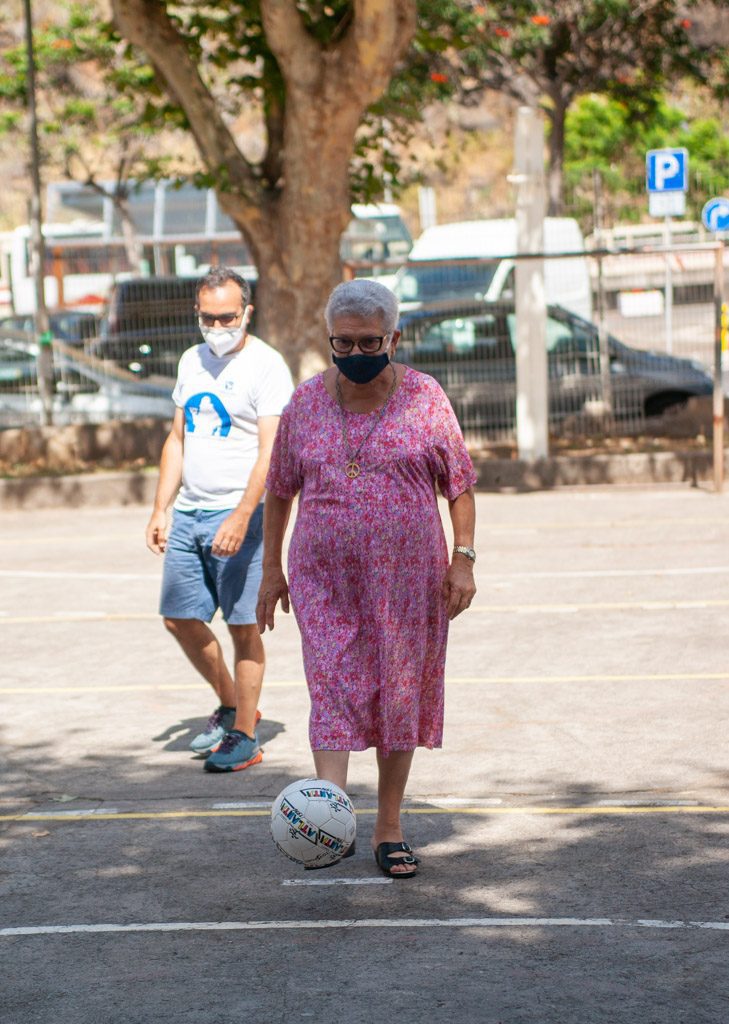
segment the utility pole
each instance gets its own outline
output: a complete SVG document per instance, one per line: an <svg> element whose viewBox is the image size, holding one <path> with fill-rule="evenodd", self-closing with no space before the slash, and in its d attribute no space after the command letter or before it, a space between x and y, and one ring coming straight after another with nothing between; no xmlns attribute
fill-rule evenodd
<svg viewBox="0 0 729 1024"><path fill-rule="evenodd" d="M42 228L40 157L37 122L35 64L32 21L31 0L24 0L27 70L31 187L29 210L31 265L35 286L35 312L34 316L35 334L38 341L37 376L42 405L42 421L44 425L52 425L54 383L52 337L49 328L49 320L45 302L44 282L45 260L45 249Z"/></svg>
<svg viewBox="0 0 729 1024"><path fill-rule="evenodd" d="M516 380L517 390L516 413L518 453L520 458L531 460L545 458L548 453L548 386L546 336L546 300L544 278L544 259L538 258L517 259L515 268L516 296ZM516 188L516 255L544 253L545 184L544 179L544 124L542 116L533 108L524 106L518 109L515 133L515 171L510 177Z"/></svg>

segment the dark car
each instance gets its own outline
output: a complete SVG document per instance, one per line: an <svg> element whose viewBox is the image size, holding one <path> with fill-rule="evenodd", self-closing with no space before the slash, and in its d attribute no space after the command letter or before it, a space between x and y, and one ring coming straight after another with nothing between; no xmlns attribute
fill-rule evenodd
<svg viewBox="0 0 729 1024"><path fill-rule="evenodd" d="M98 335L100 323L100 319L95 313L75 310L62 310L49 313L49 325L51 332L55 338L69 345L81 346ZM34 342L34 317L30 314L15 314L0 318L0 340Z"/></svg>
<svg viewBox="0 0 729 1024"><path fill-rule="evenodd" d="M174 378L181 353L187 348L202 341L195 312L195 296L198 278L174 277L144 277L119 281L113 286L102 322L100 337L92 348L92 354L110 360L140 376L158 375Z"/></svg>
<svg viewBox="0 0 729 1024"><path fill-rule="evenodd" d="M557 306L549 306L547 321L549 420L553 426L568 418L605 410L605 400L609 391L611 414L618 420L638 420L663 413L667 408L685 403L692 396L711 395L714 381L704 366L691 360L630 347L609 335L604 342L609 364L604 374L597 326ZM401 315L402 336L397 351L397 359L435 377L449 396L464 430L483 431L513 429L516 416L516 319L513 301L410 311Z"/></svg>
<svg viewBox="0 0 729 1024"><path fill-rule="evenodd" d="M15 314L0 318L0 389L4 392L21 392L34 391L37 387L38 342L32 314ZM98 335L99 317L91 312L68 310L63 310L49 313L49 326L53 337L70 347L85 347ZM54 386L57 391L69 393L87 389L88 385L84 383L67 355L56 352L54 356Z"/></svg>

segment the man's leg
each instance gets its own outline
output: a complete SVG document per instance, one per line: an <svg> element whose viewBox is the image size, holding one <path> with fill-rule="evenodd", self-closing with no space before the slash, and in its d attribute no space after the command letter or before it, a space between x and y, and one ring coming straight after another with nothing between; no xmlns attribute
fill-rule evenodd
<svg viewBox="0 0 729 1024"><path fill-rule="evenodd" d="M265 663L265 654L261 637L256 624L249 625L228 625L234 647L234 667L235 685L233 703L237 708L234 728L253 738L255 734L258 706L262 685Z"/></svg>
<svg viewBox="0 0 729 1024"><path fill-rule="evenodd" d="M378 808L372 842L374 850L383 842L403 842L401 822L401 809L414 751L392 751L385 757L378 749L377 758L379 772L378 783ZM414 874L415 868L413 864L394 865L391 869L391 873ZM393 858L398 858L398 854L392 854ZM404 851L402 857L408 856Z"/></svg>
<svg viewBox="0 0 729 1024"><path fill-rule="evenodd" d="M222 649L216 636L205 622L194 619L182 619L166 617L163 620L166 628L175 638L194 667L211 686L217 695L221 705L228 707L236 707L236 690L233 679L225 663Z"/></svg>

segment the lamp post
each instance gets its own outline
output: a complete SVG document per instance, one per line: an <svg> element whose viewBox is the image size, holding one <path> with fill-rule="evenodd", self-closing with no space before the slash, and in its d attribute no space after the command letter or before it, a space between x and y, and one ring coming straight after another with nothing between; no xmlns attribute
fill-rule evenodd
<svg viewBox="0 0 729 1024"><path fill-rule="evenodd" d="M35 311L34 318L35 332L38 342L37 375L42 405L42 423L50 426L53 416L53 398L54 384L52 338L49 329L49 320L45 302L44 284L45 250L42 228L40 153L38 139L36 97L35 64L32 21L31 0L24 0L25 31L26 39L31 191L29 209L31 263L35 287Z"/></svg>

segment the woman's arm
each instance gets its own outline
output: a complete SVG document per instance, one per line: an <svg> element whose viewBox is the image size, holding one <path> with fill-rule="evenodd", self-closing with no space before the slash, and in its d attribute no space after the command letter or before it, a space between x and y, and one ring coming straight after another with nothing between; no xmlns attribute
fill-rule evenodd
<svg viewBox="0 0 729 1024"><path fill-rule="evenodd" d="M451 561L443 586L443 593L446 601L449 619L453 619L469 606L476 592L473 574L474 561L466 555L453 551ZM454 535L454 545L473 549L475 526L475 502L473 489L469 487L448 504Z"/></svg>
<svg viewBox="0 0 729 1024"><path fill-rule="evenodd" d="M269 491L266 495L264 507L263 532L263 548L264 552L261 585L259 591L256 613L257 622L260 633L264 633L267 626L270 631L274 629L274 612L279 599L284 613L289 613L289 602L288 587L282 565L283 542L294 498L280 498Z"/></svg>

